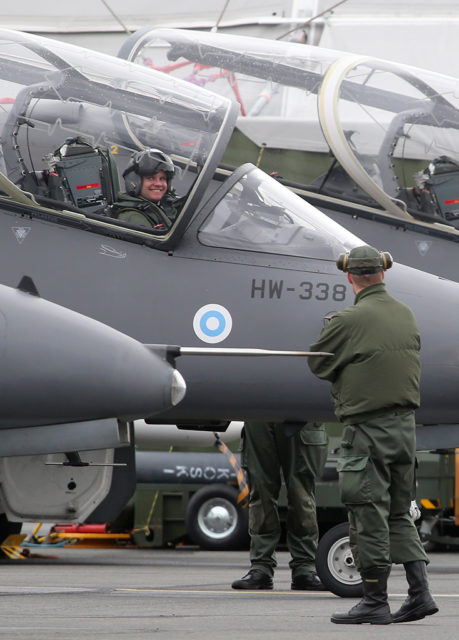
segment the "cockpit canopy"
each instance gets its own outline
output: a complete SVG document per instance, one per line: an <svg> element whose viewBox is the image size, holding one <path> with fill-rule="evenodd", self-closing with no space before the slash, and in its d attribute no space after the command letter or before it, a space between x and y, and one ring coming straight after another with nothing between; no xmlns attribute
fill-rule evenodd
<svg viewBox="0 0 459 640"><path fill-rule="evenodd" d="M2 205L28 214L64 224L78 225L85 231L106 234L166 250L173 248L196 218L196 241L209 247L331 260L361 241L254 166L245 164L221 185L221 176L215 176L239 113L239 106L227 98L165 73L53 40L0 29L0 198ZM173 184L180 206L169 224L159 224L147 230L113 214L120 202L118 182L134 151L153 147L173 158L175 169Z"/></svg>
<svg viewBox="0 0 459 640"><path fill-rule="evenodd" d="M189 192L190 182L199 181L208 171L212 173L224 150L223 138L227 129L230 133L238 110L227 99L161 73L154 73L113 57L89 51L67 44L6 30L0 30L0 125L1 147L0 170L14 183L20 185L38 183L43 171L53 172L57 162L62 161L62 144L79 138L88 153L90 147L106 149L115 160L120 175L133 151L153 146L171 155L178 169L175 185L178 191Z"/></svg>
<svg viewBox="0 0 459 640"><path fill-rule="evenodd" d="M147 28L129 38L120 51L120 55L147 67L210 89L239 103L242 112L237 124L239 135L225 157L229 162L252 161L270 173L275 171L286 180L306 186L311 190L379 207L395 216L409 218L413 215L451 223L459 216L459 174L455 168L448 177L448 187L444 189L446 163L450 168L459 164L459 96L456 79L392 62L296 43L238 36L180 30ZM443 177L432 179L432 166L437 169L441 163Z"/></svg>

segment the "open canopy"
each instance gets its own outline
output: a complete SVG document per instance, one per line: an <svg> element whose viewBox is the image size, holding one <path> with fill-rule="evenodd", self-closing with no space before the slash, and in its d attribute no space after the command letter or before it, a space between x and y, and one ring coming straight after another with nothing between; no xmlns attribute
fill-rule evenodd
<svg viewBox="0 0 459 640"><path fill-rule="evenodd" d="M428 215L427 205L420 203L423 188L434 173L442 173L446 166L453 171L459 163L459 97L456 79L431 72L377 59L295 43L220 34L168 29L145 29L127 39L119 54L147 67L210 89L239 103L242 114L238 121L238 129L262 151L269 148L324 154L331 152L345 173L350 197L378 205L398 217L411 217L407 211L418 209ZM345 190L343 179L332 164L328 174L320 173L324 165L317 162L318 174L308 167L308 179L300 180L297 173L293 180L333 193L338 184ZM438 204L437 216L454 221L459 205L453 198L445 197ZM282 175L287 179L286 170L282 166ZM441 200L443 193L433 195Z"/></svg>
<svg viewBox="0 0 459 640"><path fill-rule="evenodd" d="M172 75L64 43L6 30L0 30L0 208L53 221L167 250L176 247L187 230L199 237L200 245L253 252L335 260L339 253L360 241L316 209L249 163L222 183L222 175L215 175L235 126L240 107L236 102ZM178 195L177 215L169 224L147 229L117 218L113 204L120 200L120 178L133 152L152 147L170 155L176 168L172 184Z"/></svg>
<svg viewBox="0 0 459 640"><path fill-rule="evenodd" d="M227 99L156 71L153 77L151 71L113 57L79 48L68 44L7 30L0 30L0 125L1 147L0 170L14 183L33 193L33 182L42 171L51 167L59 149L68 141L80 137L88 146L104 148L110 153L119 174L123 171L133 151L149 147L159 148L172 157L177 167L176 188L189 196L183 212L194 196L199 197L200 184L216 167L224 150L226 140L233 128L238 108Z"/></svg>

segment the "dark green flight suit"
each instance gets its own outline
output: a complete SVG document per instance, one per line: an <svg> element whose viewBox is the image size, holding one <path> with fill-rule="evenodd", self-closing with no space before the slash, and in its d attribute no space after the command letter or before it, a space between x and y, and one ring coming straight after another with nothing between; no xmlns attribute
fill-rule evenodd
<svg viewBox="0 0 459 640"><path fill-rule="evenodd" d="M292 557L290 564L292 578L315 571L315 557L318 539L315 496L315 480L321 476L327 455L327 436L323 425L317 424L299 425L293 434L287 435L290 425L269 422L257 423L248 422L244 424L242 456L242 465L246 470L250 489L249 512L250 553L251 569L261 570L272 577L277 563L275 551L280 539L281 531L278 509L278 499L281 486L281 469L287 491L288 507L286 527L287 531L287 545Z"/></svg>
<svg viewBox="0 0 459 640"><path fill-rule="evenodd" d="M177 210L174 206L175 196L167 192L158 205L157 204L141 196L137 197L131 196L126 193L120 193L116 202L112 205L111 212L111 216L118 219L137 226L151 228L167 230L175 219L177 215Z"/></svg>
<svg viewBox="0 0 459 640"><path fill-rule="evenodd" d="M415 424L414 411L419 405L420 360L419 356L420 340L415 318L409 308L389 295L382 282L368 286L357 294L354 305L336 314L322 332L318 340L311 347L312 351L334 352L334 357L312 357L308 362L311 371L320 378L332 382L331 394L336 415L345 425L341 444L339 464L341 497L349 512L351 548L359 571L386 569L393 563L405 563L419 560L428 561L414 524L409 515L414 477L415 451Z"/></svg>

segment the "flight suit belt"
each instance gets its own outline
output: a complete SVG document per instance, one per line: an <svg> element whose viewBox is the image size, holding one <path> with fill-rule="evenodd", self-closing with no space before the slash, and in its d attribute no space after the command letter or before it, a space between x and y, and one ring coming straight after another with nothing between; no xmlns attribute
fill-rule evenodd
<svg viewBox="0 0 459 640"><path fill-rule="evenodd" d="M366 421L386 415L394 414L399 415L407 412L408 411L413 411L416 407L411 406L407 406L403 407L398 406L396 407L389 408L374 410L376 411L367 412L360 414L355 414L348 416L342 418L341 422L346 425L358 425L358 423L366 422Z"/></svg>

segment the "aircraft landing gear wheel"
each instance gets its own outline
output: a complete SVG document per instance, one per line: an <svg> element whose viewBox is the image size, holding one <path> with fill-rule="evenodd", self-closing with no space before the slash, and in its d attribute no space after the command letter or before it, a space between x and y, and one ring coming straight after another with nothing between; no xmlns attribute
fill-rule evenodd
<svg viewBox="0 0 459 640"><path fill-rule="evenodd" d="M187 532L194 543L205 549L214 550L225 550L246 548L248 544L248 510L240 507L237 503L238 492L234 487L222 484L213 484L201 488L193 495L188 504L185 519Z"/></svg>
<svg viewBox="0 0 459 640"><path fill-rule="evenodd" d="M356 598L361 597L363 593L361 577L355 566L349 542L349 527L348 523L340 523L326 532L319 541L316 557L316 567L318 575L325 586L332 592L341 597L349 597Z"/></svg>

